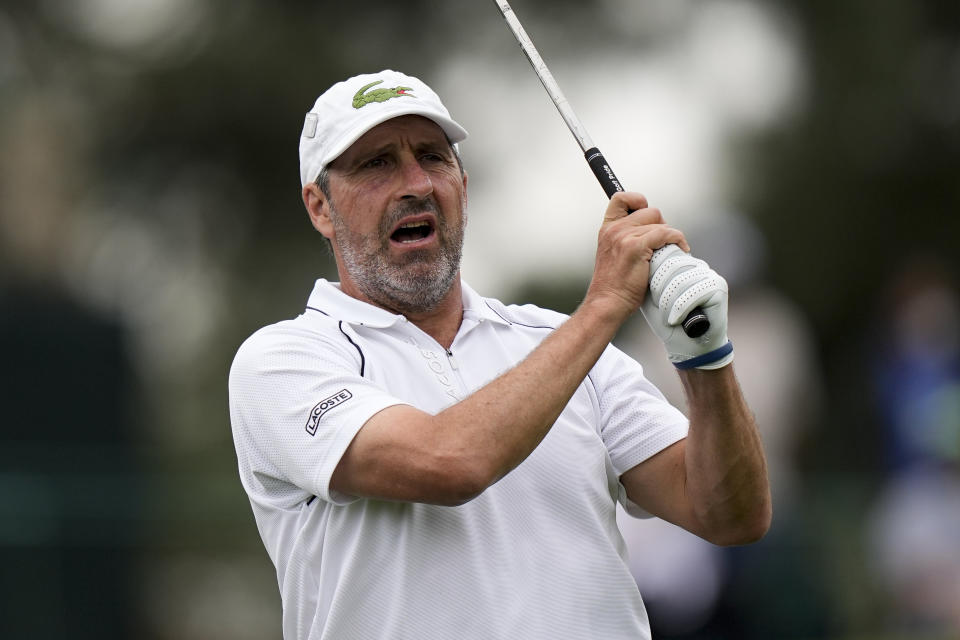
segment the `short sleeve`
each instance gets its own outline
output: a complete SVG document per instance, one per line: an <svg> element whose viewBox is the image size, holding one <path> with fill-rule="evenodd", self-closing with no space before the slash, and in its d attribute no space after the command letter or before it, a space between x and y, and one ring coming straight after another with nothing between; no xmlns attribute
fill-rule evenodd
<svg viewBox="0 0 960 640"><path fill-rule="evenodd" d="M231 421L242 481L251 499L276 508L287 508L313 495L336 504L347 504L356 498L330 490L331 475L353 438L370 417L389 406L404 403L361 376L358 352L345 338L337 340L338 334L327 335L296 326L292 321L263 328L245 341L234 359L229 378L229 397Z"/></svg>
<svg viewBox="0 0 960 640"><path fill-rule="evenodd" d="M668 402L658 388L645 378L641 365L615 347L609 346L590 375L597 392L601 424L601 436L606 447L617 476L686 437L688 430L688 421L684 414ZM620 500L631 515L643 515L637 506L626 500L625 492L621 490Z"/></svg>

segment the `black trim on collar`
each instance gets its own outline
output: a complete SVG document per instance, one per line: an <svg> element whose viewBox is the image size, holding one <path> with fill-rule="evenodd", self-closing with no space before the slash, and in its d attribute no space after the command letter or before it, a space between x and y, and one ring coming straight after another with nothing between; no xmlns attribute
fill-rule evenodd
<svg viewBox="0 0 960 640"><path fill-rule="evenodd" d="M351 344L355 347L359 354L361 359L360 368L360 374L362 378L364 376L365 366L365 358L364 354L362 350L357 343L353 341L351 337L344 331L343 324L342 320L338 322L338 327L341 332Z"/></svg>
<svg viewBox="0 0 960 640"><path fill-rule="evenodd" d="M343 327L343 322L341 319L338 323L338 327L340 331L357 351L360 357L360 374L363 378L365 370L365 355L360 347L346 332ZM305 308L316 311L328 317L331 315L318 308L307 305Z"/></svg>
<svg viewBox="0 0 960 640"><path fill-rule="evenodd" d="M498 311L485 299L484 302L488 308L492 311L499 317L509 324L513 325L514 324L528 328L539 329L545 329L554 330L557 328L553 326L545 326L524 324L508 318Z"/></svg>

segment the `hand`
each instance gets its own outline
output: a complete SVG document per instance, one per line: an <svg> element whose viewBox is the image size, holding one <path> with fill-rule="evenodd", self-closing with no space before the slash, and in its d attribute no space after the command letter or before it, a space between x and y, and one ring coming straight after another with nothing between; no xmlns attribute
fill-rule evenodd
<svg viewBox="0 0 960 640"><path fill-rule="evenodd" d="M727 339L727 320L728 290L726 281L701 260L694 257L676 245L668 245L656 250L650 262L650 280L649 291L642 305L641 311L654 332L664 342L670 361L679 368L718 369L733 361L732 345ZM697 338L687 337L680 324L698 305L709 318L710 328L705 334Z"/></svg>
<svg viewBox="0 0 960 640"><path fill-rule="evenodd" d="M647 295L650 271L650 261L657 249L671 243L690 250L681 232L666 225L659 210L655 208L649 208L645 197L637 193L619 192L611 198L599 233L597 255L593 278L584 302L599 301L612 306L624 319L640 307Z"/></svg>

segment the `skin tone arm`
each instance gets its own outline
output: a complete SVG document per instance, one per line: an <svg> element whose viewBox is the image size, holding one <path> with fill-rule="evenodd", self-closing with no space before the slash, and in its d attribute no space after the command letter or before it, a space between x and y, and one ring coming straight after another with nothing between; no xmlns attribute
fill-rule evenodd
<svg viewBox="0 0 960 640"><path fill-rule="evenodd" d="M690 423L688 437L624 473L620 478L629 498L650 513L673 523L715 544L726 545L751 543L761 538L769 528L772 515L771 500L764 454L752 413L745 402L731 364L718 370L691 370L679 372L688 402Z"/></svg>
<svg viewBox="0 0 960 640"><path fill-rule="evenodd" d="M523 461L542 440L582 380L592 367L613 335L615 313L598 303L583 307L584 313L572 317L552 334L520 364L463 400L434 416L408 406L389 407L375 415L361 428L342 458L331 479L331 487L348 494L385 499L455 505L471 500Z"/></svg>
<svg viewBox="0 0 960 640"><path fill-rule="evenodd" d="M594 276L581 307L521 363L459 403L434 416L408 406L389 407L372 417L359 431L332 476L331 487L347 494L385 499L452 505L468 502L519 464L535 449L624 321L640 306L647 289L651 253L664 244L675 243L689 250L682 233L665 225L658 210L649 208L640 194L616 194L609 204L599 236ZM724 502L723 491L687 491L686 485L714 487L730 483L712 475L737 465L730 463L701 468L695 466L720 451L720 457L739 459L738 444L707 423L691 427L691 437L703 432L702 441L678 451L676 445L625 474L629 494L639 506L713 540L742 540L742 532L727 538L708 529L761 520L753 512L725 514L731 504ZM705 421L714 421L716 384L694 372L685 378L693 381L692 391L703 394ZM701 523L701 513L716 516ZM746 476L760 472L756 469L743 469ZM732 379L732 370L719 376ZM694 474L687 474L686 467L696 468ZM749 526L751 537L760 537ZM707 501L693 506L692 500ZM636 209L628 218L627 210Z"/></svg>
<svg viewBox="0 0 960 640"><path fill-rule="evenodd" d="M390 406L372 417L358 432L331 478L331 488L357 496L453 505L470 500L522 462L541 441L620 326L639 305L646 287L650 257L655 249L670 241L686 246L682 233L663 224L659 210L643 208L626 219L627 206L637 207L638 200L628 203L625 196L612 201L601 229L595 274L581 307L521 363L460 402L433 416L409 406Z"/></svg>

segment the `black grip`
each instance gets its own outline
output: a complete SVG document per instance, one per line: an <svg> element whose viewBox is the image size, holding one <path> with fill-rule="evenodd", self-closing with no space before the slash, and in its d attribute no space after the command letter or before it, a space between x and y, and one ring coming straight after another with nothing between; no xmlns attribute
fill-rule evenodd
<svg viewBox="0 0 960 640"><path fill-rule="evenodd" d="M585 152L585 157L589 165L600 184L604 190L608 198L612 198L615 193L625 191L600 151L595 146Z"/></svg>
<svg viewBox="0 0 960 640"><path fill-rule="evenodd" d="M691 311L681 325L686 335L691 338L697 338L705 334L710 329L710 322L705 312L698 306Z"/></svg>
<svg viewBox="0 0 960 640"><path fill-rule="evenodd" d="M584 152L585 158L608 198L612 198L614 194L625 190L621 184L598 148L593 147ZM681 323L681 327L689 338L697 338L705 334L710 329L710 323L708 317L701 307L695 307Z"/></svg>

